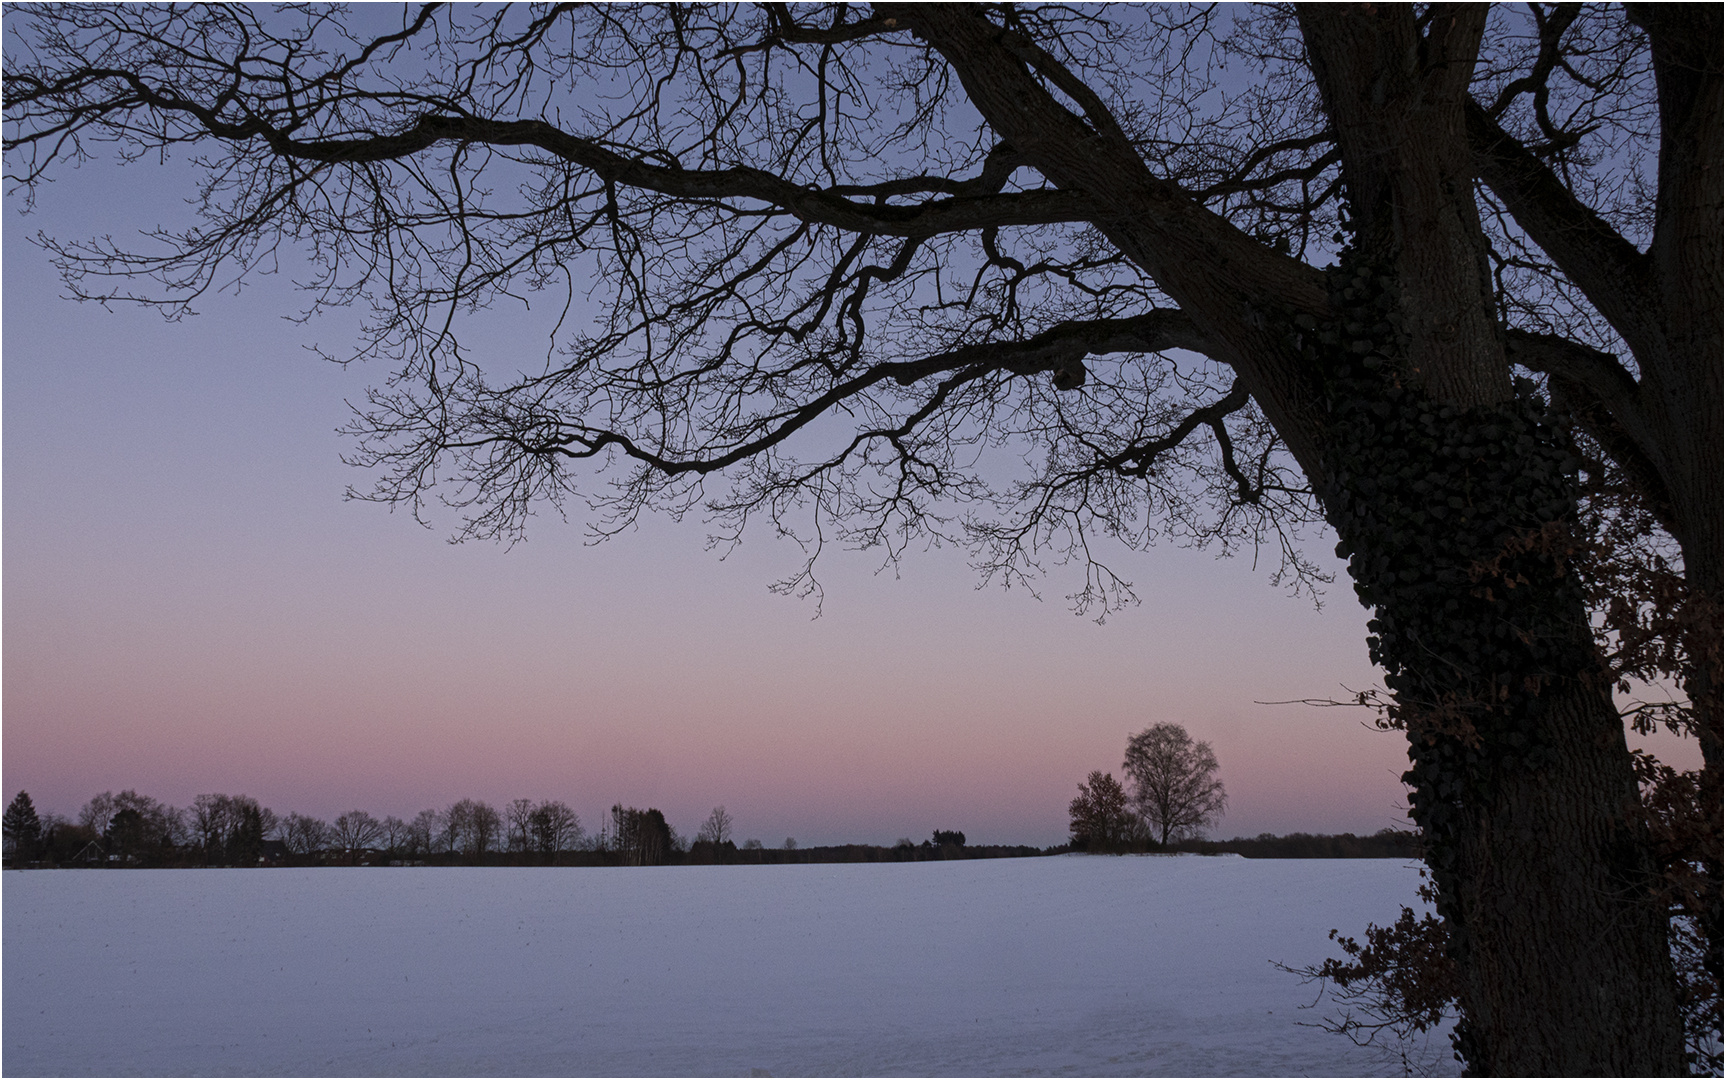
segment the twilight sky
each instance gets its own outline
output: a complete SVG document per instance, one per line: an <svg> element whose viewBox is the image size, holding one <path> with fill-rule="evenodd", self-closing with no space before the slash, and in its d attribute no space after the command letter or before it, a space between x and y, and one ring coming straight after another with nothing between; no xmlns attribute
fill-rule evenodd
<svg viewBox="0 0 1726 1080"><path fill-rule="evenodd" d="M124 237L180 214L185 172L145 161L123 169L95 162L47 187L30 216L9 195L4 215L4 798L27 788L39 808L73 814L92 793L129 787L180 806L202 792L248 793L275 810L330 817L352 808L405 817L461 799L564 798L591 831L612 802L659 807L685 835L719 802L734 814L739 840L886 843L952 827L976 842L1052 844L1065 840L1067 802L1090 769L1118 770L1127 735L1159 721L1177 721L1217 750L1231 806L1214 835L1375 830L1404 823L1401 737L1372 731L1359 710L1256 705L1373 685L1360 610L1323 535L1308 546L1324 567L1340 572L1322 611L1269 585L1268 567L1170 546L1112 561L1145 601L1097 626L1062 603L1078 583L1057 573L1043 583L1044 600L978 585L962 550L913 552L894 574L869 553L824 554L825 613L766 588L798 565L798 549L761 531L721 562L698 520L651 520L635 533L591 547L579 522L543 515L520 546L448 545L447 532L341 495L367 477L341 463L346 406L386 372L322 363L301 346L348 344L353 324L338 317L294 325L295 298L281 277L204 302L201 316L171 325L150 311L73 304L30 235Z"/></svg>

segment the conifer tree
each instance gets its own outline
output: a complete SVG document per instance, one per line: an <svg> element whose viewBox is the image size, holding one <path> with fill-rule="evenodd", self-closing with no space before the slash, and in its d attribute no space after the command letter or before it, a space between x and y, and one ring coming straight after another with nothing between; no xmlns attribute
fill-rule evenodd
<svg viewBox="0 0 1726 1080"><path fill-rule="evenodd" d="M39 851L42 833L41 821L26 790L21 790L8 805L0 821L6 843L16 857L27 861L33 859Z"/></svg>

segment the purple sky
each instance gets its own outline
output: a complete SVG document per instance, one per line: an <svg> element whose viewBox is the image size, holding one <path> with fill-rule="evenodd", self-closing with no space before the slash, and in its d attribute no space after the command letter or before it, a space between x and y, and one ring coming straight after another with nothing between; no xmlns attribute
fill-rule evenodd
<svg viewBox="0 0 1726 1080"><path fill-rule="evenodd" d="M297 307L281 278L204 302L202 316L171 325L150 311L72 304L30 235L121 235L179 214L178 170L141 163L123 170L94 163L48 187L28 218L9 197L4 220L4 797L28 788L39 808L71 814L93 793L130 787L180 806L202 792L248 793L274 809L330 817L352 807L404 817L460 799L564 798L591 829L612 802L658 806L685 835L719 802L732 811L740 840L885 843L952 827L976 842L1052 844L1066 839L1066 803L1089 770L1118 770L1128 734L1170 720L1215 746L1231 802L1216 835L1372 830L1403 823L1402 739L1368 729L1364 712L1254 702L1334 695L1376 683L1363 646L1365 617L1340 574L1322 611L1267 584L1268 567L1171 546L1113 560L1145 601L1099 626L1064 607L1075 580L1052 574L1039 604L1022 590L981 589L961 550L915 552L893 574L868 552L824 555L825 611L766 589L799 564L799 550L762 531L724 561L705 549L701 522L657 519L606 545L587 546L581 523L544 515L521 546L451 545L402 514L341 498L364 475L339 463L346 405L385 372L324 364L301 346L348 344L352 324L336 317L302 327L279 318ZM1330 538L1315 535L1309 550L1331 571Z"/></svg>

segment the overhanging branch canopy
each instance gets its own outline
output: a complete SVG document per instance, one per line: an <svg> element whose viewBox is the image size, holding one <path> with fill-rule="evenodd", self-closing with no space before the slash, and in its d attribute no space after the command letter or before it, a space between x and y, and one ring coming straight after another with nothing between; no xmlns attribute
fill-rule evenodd
<svg viewBox="0 0 1726 1080"><path fill-rule="evenodd" d="M139 245L45 239L80 296L141 300L178 312L210 289L293 251L310 257L309 308L365 302L373 313L355 357L381 358L393 373L354 422L359 462L380 470L370 497L419 503L437 477L470 516L466 535L513 535L536 499L582 498L624 519L653 502L685 509L723 471L728 531L758 509L777 517L801 498L840 521L903 514L901 529L938 527L952 499L1037 518L1073 476L1137 483L1138 500L1176 512L1176 532L1243 539L1314 515L1280 440L1301 435L1301 383L1285 377L1274 312L1325 309L1321 267L1345 227L1336 138L1304 66L1304 43L1283 13L1236 21L1215 12L920 7L582 8L482 11L427 4L395 16L237 7L55 6L9 22L5 78L8 178L28 195L55 164L112 145L129 158L183 148L205 165L197 222L160 228ZM1495 50L1482 59L1474 118L1484 179L1607 316L1640 309L1641 289L1589 283L1639 255L1585 202L1576 157L1599 132L1630 132L1644 73L1593 13L1563 9L1521 28L1499 14ZM464 338L463 311L526 299L548 314L551 348L541 363L514 371ZM987 448L1029 438L1017 486L973 467ZM1157 479L1203 434L1199 501ZM1599 398L1634 448L1650 438L1626 391ZM1635 383L1622 366L1589 339L1584 385ZM1169 364L1166 349L1193 350L1231 367ZM612 488L582 478L613 460L629 464ZM1256 68L1258 83L1222 80L1224 58Z"/></svg>

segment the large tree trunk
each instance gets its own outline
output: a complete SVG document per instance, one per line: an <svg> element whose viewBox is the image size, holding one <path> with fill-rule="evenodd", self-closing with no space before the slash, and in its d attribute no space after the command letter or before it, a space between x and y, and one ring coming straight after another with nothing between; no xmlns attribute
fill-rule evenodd
<svg viewBox="0 0 1726 1080"><path fill-rule="evenodd" d="M1541 768L1495 768L1490 794L1465 804L1455 841L1456 888L1447 915L1461 963L1465 1023L1460 1046L1472 1072L1485 1075L1670 1075L1684 1071L1671 971L1647 966L1647 957L1663 957L1667 941L1665 912L1649 901L1652 874L1634 815L1636 788L1626 782L1628 764L1621 723L1597 690L1572 683L1543 701L1541 733L1554 753ZM1537 927L1563 926L1576 948L1558 950ZM1554 1015L1592 1018L1586 1024L1550 1025Z"/></svg>
<svg viewBox="0 0 1726 1080"><path fill-rule="evenodd" d="M1635 379L1613 358L1593 356L1585 349L1533 365L1549 374L1581 427L1606 449L1682 549L1688 597L1681 615L1685 657L1683 678L1703 759L1699 812L1704 834L1695 839L1706 873L1696 912L1708 941L1708 964L1718 981L1721 955L1722 679L1722 335L1723 120L1721 7L1701 4L1629 4L1625 13L1646 34L1655 72L1660 112L1659 177L1654 233L1642 252L1572 193L1551 169L1477 107L1470 116L1481 177L1505 203L1516 219L1620 334L1636 360Z"/></svg>
<svg viewBox="0 0 1726 1080"><path fill-rule="evenodd" d="M1314 477L1344 544L1358 595L1374 612L1372 645L1410 738L1412 800L1461 978L1459 1048L1472 1072L1490 1075L1670 1075L1683 1069L1682 1034L1661 897L1620 720L1567 557L1575 538L1576 470L1562 422L1510 384L1477 210L1466 124L1469 78L1486 17L1482 7L1434 6L1423 35L1406 7L1302 9L1301 19L1314 71L1337 132L1358 233L1335 301L1343 316L1303 337L1303 351L1319 371L1330 413L1323 463Z"/></svg>
<svg viewBox="0 0 1726 1080"><path fill-rule="evenodd" d="M1662 119L1660 224L1647 255L1662 296L1660 336L1672 354L1669 362L1644 365L1643 383L1665 455L1690 599L1685 687L1694 711L1704 765L1700 795L1702 820L1713 831L1703 839L1706 887L1701 902L1701 926L1707 942L1707 965L1716 982L1722 977L1722 871L1720 833L1723 809L1722 616L1722 354L1723 350L1722 295L1723 162L1722 147L1722 12L1717 5L1632 5L1631 16L1648 31L1655 60Z"/></svg>
<svg viewBox="0 0 1726 1080"><path fill-rule="evenodd" d="M1372 651L1396 697L1396 716L1410 739L1412 803L1461 979L1458 1046L1472 1073L1487 1075L1671 1075L1683 1070L1682 1034L1667 944L1667 924L1620 721L1588 627L1580 587L1566 571L1574 496L1563 431L1534 400L1465 408L1442 403L1417 388L1387 387L1376 401L1361 393L1339 394L1329 466L1320 482L1359 596L1374 611ZM1388 358L1371 351L1337 363L1340 383L1372 381Z"/></svg>
<svg viewBox="0 0 1726 1080"><path fill-rule="evenodd" d="M1335 132L1357 232L1346 269L1324 275L1273 257L1149 170L1095 103L1073 86L1083 118L1058 102L1024 69L1033 48L966 8L894 7L942 51L995 131L1058 187L1084 193L1108 211L1097 226L1187 312L1217 358L1232 365L1314 483L1341 538L1360 599L1375 612L1370 643L1410 737L1412 798L1461 973L1463 1021L1459 1042L1473 1072L1533 1075L1673 1074L1683 1069L1682 1036L1665 926L1623 733L1575 581L1565 569L1576 511L1576 468L1563 427L1538 400L1512 386L1476 202L1465 107L1485 9L1433 5L1420 26L1408 5L1324 6L1301 10L1302 33Z"/></svg>

